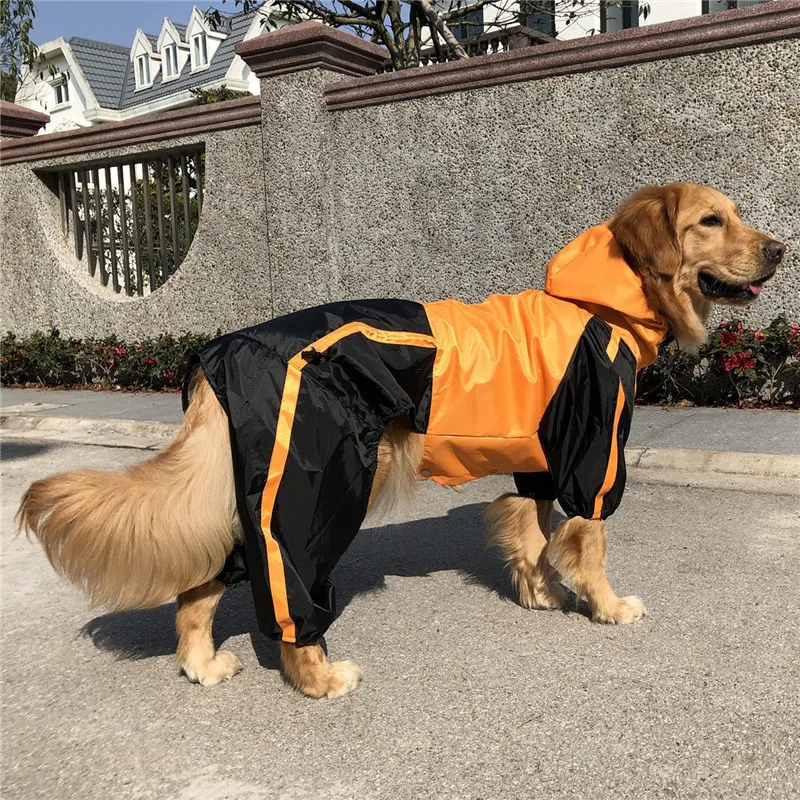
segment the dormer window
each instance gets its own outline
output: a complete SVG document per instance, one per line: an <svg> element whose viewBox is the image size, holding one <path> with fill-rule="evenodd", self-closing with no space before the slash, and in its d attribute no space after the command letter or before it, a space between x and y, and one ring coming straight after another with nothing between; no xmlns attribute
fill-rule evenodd
<svg viewBox="0 0 800 800"><path fill-rule="evenodd" d="M136 82L137 88L144 88L151 85L150 66L150 57L146 54L136 57Z"/></svg>
<svg viewBox="0 0 800 800"><path fill-rule="evenodd" d="M177 45L173 43L168 45L163 48L163 61L165 73L164 74L165 79L173 78L178 76L178 60Z"/></svg>
<svg viewBox="0 0 800 800"><path fill-rule="evenodd" d="M63 78L53 85L55 100L55 106L60 106L69 104L70 100L68 83L66 79Z"/></svg>
<svg viewBox="0 0 800 800"><path fill-rule="evenodd" d="M193 69L199 69L208 66L207 43L206 33L201 33L192 37Z"/></svg>

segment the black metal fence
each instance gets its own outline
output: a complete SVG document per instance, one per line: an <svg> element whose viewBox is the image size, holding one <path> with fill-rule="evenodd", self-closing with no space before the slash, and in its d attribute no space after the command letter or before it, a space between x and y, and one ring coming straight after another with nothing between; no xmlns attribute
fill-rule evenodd
<svg viewBox="0 0 800 800"><path fill-rule="evenodd" d="M86 261L89 274L118 293L124 292L128 296L149 294L165 283L179 267L191 244L199 222L203 201L205 155L202 145L176 152L79 167L72 166L49 173L59 194L62 230L65 237L73 237L77 259Z"/></svg>

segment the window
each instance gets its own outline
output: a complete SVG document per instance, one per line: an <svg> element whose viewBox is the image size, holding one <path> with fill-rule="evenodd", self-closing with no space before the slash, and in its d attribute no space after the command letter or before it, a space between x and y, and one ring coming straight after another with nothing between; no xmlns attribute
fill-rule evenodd
<svg viewBox="0 0 800 800"><path fill-rule="evenodd" d="M537 31L548 36L555 37L556 32L555 27L555 0L523 0L520 4L520 24Z"/></svg>
<svg viewBox="0 0 800 800"><path fill-rule="evenodd" d="M483 33L483 8L479 8L471 12L457 22L453 22L452 30L456 38L460 41L479 36Z"/></svg>
<svg viewBox="0 0 800 800"><path fill-rule="evenodd" d="M609 2L601 2L600 9L600 30L602 33L623 30L631 28L638 27L639 20L638 7L638 0L623 0L620 4Z"/></svg>
<svg viewBox="0 0 800 800"><path fill-rule="evenodd" d="M174 43L163 47L164 78L170 78L177 77L178 73L177 46Z"/></svg>
<svg viewBox="0 0 800 800"><path fill-rule="evenodd" d="M746 7L760 4L767 0L702 0L702 13L706 14Z"/></svg>
<svg viewBox="0 0 800 800"><path fill-rule="evenodd" d="M205 32L197 35L193 36L192 40L193 44L193 67L196 69L207 66L208 62L207 51L207 42Z"/></svg>
<svg viewBox="0 0 800 800"><path fill-rule="evenodd" d="M136 62L136 78L137 88L142 88L151 85L149 56L145 54L137 57Z"/></svg>
<svg viewBox="0 0 800 800"><path fill-rule="evenodd" d="M56 105L64 105L70 102L69 90L67 81L65 80L55 85L54 84L54 89Z"/></svg>

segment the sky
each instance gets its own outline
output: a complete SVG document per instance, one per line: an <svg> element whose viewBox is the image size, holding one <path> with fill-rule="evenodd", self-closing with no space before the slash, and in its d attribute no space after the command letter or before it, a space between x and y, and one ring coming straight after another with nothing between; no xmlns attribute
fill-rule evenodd
<svg viewBox="0 0 800 800"><path fill-rule="evenodd" d="M204 11L211 7L219 8L223 13L231 14L238 10L233 0L228 0L223 5L222 0L197 0L191 3L184 0L36 0L33 39L36 44L42 44L62 36L67 39L76 36L123 45L131 45L137 28L142 28L145 33L159 34L165 16L181 24L187 24L193 5Z"/></svg>

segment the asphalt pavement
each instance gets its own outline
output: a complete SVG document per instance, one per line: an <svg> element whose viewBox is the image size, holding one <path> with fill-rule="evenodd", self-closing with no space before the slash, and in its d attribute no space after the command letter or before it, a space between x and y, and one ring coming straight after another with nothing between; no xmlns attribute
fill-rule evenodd
<svg viewBox="0 0 800 800"><path fill-rule="evenodd" d="M800 454L800 412L703 408L663 408L656 406L641 406L636 408L628 445L635 448L675 448L777 454ZM17 389L3 389L0 396L4 413L51 417L168 423L178 424L182 418L180 395L176 393L140 393Z"/></svg>
<svg viewBox="0 0 800 800"><path fill-rule="evenodd" d="M2 797L95 800L222 800L466 798L477 800L572 798L797 798L800 794L797 761L800 708L800 496L796 481L751 477L736 487L725 474L677 475L672 482L652 483L646 471L633 470L622 506L609 523L609 576L618 592L642 597L650 616L630 627L595 626L581 611L531 612L516 606L498 554L484 549L479 513L484 504L510 486L507 477L471 482L461 494L423 483L418 496L394 521L362 531L335 572L341 614L326 638L331 658L351 658L364 669L364 681L353 695L334 701L312 701L291 691L279 677L277 646L258 633L248 587L233 589L222 599L214 639L242 659L245 670L232 681L209 689L187 683L174 666L173 606L113 615L91 608L79 593L54 575L37 544L13 536L12 516L29 481L55 471L80 467L119 468L150 456L139 450L14 439L10 430L2 446Z"/></svg>

